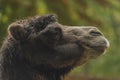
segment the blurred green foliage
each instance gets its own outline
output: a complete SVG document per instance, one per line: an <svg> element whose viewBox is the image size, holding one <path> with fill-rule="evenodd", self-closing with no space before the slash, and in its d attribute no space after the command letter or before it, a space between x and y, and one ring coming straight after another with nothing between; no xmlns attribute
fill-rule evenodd
<svg viewBox="0 0 120 80"><path fill-rule="evenodd" d="M54 13L58 15L59 22L66 25L85 25L83 26L89 25L98 27L105 35L108 39L110 42L111 46L109 50L106 52L108 53L99 58L91 61L84 65L75 69L71 74L82 74L100 76L105 76L103 77L110 76L120 76L120 33L120 0L0 0L0 45L1 45L4 38L7 33L6 30L9 24L18 19L23 19L31 16L47 14Z"/></svg>

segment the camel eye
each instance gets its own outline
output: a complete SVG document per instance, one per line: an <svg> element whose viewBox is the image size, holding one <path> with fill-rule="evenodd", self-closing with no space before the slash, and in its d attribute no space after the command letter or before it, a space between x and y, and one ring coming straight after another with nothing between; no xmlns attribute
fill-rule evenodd
<svg viewBox="0 0 120 80"><path fill-rule="evenodd" d="M99 32L95 31L91 31L90 34L90 35L95 36L100 36L103 35Z"/></svg>
<svg viewBox="0 0 120 80"><path fill-rule="evenodd" d="M62 32L60 28L55 28L55 33L57 34L61 34Z"/></svg>

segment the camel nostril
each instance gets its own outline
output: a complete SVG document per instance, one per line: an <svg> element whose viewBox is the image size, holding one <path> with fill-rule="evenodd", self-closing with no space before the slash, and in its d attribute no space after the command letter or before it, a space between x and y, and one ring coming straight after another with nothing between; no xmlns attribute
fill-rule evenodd
<svg viewBox="0 0 120 80"><path fill-rule="evenodd" d="M101 36L102 34L100 32L96 31L92 31L91 30L90 35L95 36Z"/></svg>

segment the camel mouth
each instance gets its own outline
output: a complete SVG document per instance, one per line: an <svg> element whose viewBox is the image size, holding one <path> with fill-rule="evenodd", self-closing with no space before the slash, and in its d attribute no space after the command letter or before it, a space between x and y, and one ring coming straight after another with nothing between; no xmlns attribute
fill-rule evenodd
<svg viewBox="0 0 120 80"><path fill-rule="evenodd" d="M96 51L102 54L103 53L104 53L107 48L108 47L102 46L91 46L89 47Z"/></svg>
<svg viewBox="0 0 120 80"><path fill-rule="evenodd" d="M91 50L97 52L95 53L101 54L105 52L107 48L109 48L110 45L108 41L106 40L105 39L104 43L100 44L96 44L95 46L95 44L91 44L86 42L80 41L77 42L77 44L83 47L87 50Z"/></svg>

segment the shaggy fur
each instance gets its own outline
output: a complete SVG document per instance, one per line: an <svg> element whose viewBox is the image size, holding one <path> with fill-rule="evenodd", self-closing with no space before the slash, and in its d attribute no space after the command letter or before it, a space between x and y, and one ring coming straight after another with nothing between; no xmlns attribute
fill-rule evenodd
<svg viewBox="0 0 120 80"><path fill-rule="evenodd" d="M58 22L55 15L46 15L44 16L38 16L24 20L20 20L13 23L8 27L8 35L3 43L2 47L0 51L1 56L0 59L0 64L1 62L0 69L1 78L0 80L62 80L65 74L67 74L74 67L82 64L86 62L90 57L92 55L96 55L94 54L87 54L95 52L97 54L98 54L99 51L99 55L104 52L106 48L107 42L103 37L103 36L95 27L96 32L91 33L92 37L90 36L89 35L89 39L85 37L79 37L82 36L86 36L82 34L82 33L91 29L85 28L87 29L78 29L67 26L67 27L60 24ZM100 44L100 48L94 49L92 45L90 44L95 45L94 43L90 43L91 40L98 40L95 38L101 36L100 39L101 41L96 42ZM74 34L75 31L81 35ZM102 41L105 43L100 43ZM86 48L86 46L91 48ZM83 32L80 30L84 30ZM88 52L85 51L89 50L88 51ZM85 57L88 56L90 56L89 57Z"/></svg>

